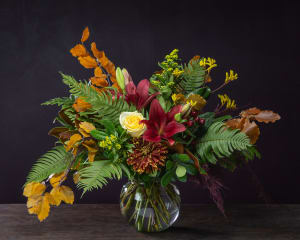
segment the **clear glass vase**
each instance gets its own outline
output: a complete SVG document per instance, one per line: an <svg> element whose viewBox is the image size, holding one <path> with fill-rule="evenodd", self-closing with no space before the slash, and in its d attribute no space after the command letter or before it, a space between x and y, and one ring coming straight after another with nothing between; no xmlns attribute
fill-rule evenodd
<svg viewBox="0 0 300 240"><path fill-rule="evenodd" d="M160 232L170 227L177 219L179 215L180 205L180 195L179 191L175 185L170 184L163 188L159 182L155 182L147 186L143 183L139 183L135 181L131 181L123 186L120 196L120 207L122 215L125 216L129 223L134 225L137 231L146 232Z"/></svg>

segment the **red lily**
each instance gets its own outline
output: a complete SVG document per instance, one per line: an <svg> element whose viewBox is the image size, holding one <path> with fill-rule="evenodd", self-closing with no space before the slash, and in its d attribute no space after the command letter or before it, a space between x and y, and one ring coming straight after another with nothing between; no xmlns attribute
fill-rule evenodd
<svg viewBox="0 0 300 240"><path fill-rule="evenodd" d="M157 92L151 95L149 95L149 87L150 83L146 78L138 83L138 86L136 87L133 81L129 81L125 88L126 90L126 95L125 100L129 103L131 103L136 106L138 110L139 110L145 107L151 102L153 98L159 94L159 92Z"/></svg>
<svg viewBox="0 0 300 240"><path fill-rule="evenodd" d="M175 114L179 113L182 110L180 105L173 107L171 111L167 113L165 113L158 100L154 99L151 104L149 116L149 120L141 120L142 123L146 124L147 129L143 135L144 140L152 142L159 142L163 139L167 139L171 146L176 142L171 138L174 134L185 131L186 129L184 125L177 122L174 118Z"/></svg>

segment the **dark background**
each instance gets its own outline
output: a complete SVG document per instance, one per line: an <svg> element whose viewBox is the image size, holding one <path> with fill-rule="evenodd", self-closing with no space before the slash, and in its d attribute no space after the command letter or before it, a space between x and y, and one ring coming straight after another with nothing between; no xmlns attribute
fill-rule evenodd
<svg viewBox="0 0 300 240"><path fill-rule="evenodd" d="M1 35L0 39L1 115L0 121L1 137L0 184L0 203L10 203L25 202L22 192L22 186L31 167L37 158L53 146L55 139L46 135L58 110L54 107L41 107L40 103L55 97L67 95L67 87L62 84L58 71L72 75L77 79L87 79L92 75L91 71L83 68L69 52L70 48L79 42L83 28L89 26L91 33L91 40L95 40L98 48L105 51L107 55L117 66L126 67L136 82L151 75L157 68L157 62L173 49L177 47L184 62L197 54L215 58L219 66L213 73L212 90L224 81L225 71L231 68L239 72L239 79L220 91L236 99L239 106L256 106L263 109L271 109L280 113L283 119L274 124L261 125L261 136L257 144L264 157L260 160L255 160L251 165L267 192L276 203L300 203L299 179L299 137L298 124L299 58L297 54L299 41L299 25L296 18L299 11L295 2L285 1L281 3L261 1L241 1L237 3L226 1L110 1L24 1L0 1L0 18ZM263 202L258 197L249 173L244 166L233 174L225 172L224 181L227 189L224 193L226 202L252 203ZM118 202L120 189L123 183L114 181L100 191L89 193L81 200L77 197L76 202ZM209 200L208 193L192 183L179 184L184 203L206 202ZM213 96L207 110L212 110L218 100Z"/></svg>

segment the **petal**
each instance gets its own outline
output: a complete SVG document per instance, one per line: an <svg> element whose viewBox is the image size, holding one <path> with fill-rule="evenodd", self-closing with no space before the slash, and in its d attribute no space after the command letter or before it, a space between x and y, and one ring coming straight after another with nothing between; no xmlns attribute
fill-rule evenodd
<svg viewBox="0 0 300 240"><path fill-rule="evenodd" d="M139 110L141 107L147 99L149 95L149 86L150 84L148 80L146 79L143 80L138 83L138 84L136 92L138 97L138 99L137 106Z"/></svg>
<svg viewBox="0 0 300 240"><path fill-rule="evenodd" d="M172 121L167 124L167 125L164 129L163 137L167 139L169 138L175 134L179 132L182 132L186 130L186 129L184 125L176 122L177 121Z"/></svg>
<svg viewBox="0 0 300 240"><path fill-rule="evenodd" d="M133 83L132 81L128 83L125 88L127 95L136 95L136 87L134 83L134 81Z"/></svg>
<svg viewBox="0 0 300 240"><path fill-rule="evenodd" d="M157 131L153 131L152 129L147 129L145 133L143 135L143 139L150 142L159 142L161 141L161 137L157 134Z"/></svg>
<svg viewBox="0 0 300 240"><path fill-rule="evenodd" d="M172 138L169 138L167 139L170 145L172 146L175 142Z"/></svg>
<svg viewBox="0 0 300 240"><path fill-rule="evenodd" d="M153 125L155 123L161 127L163 127L160 125L165 125L166 121L167 120L166 115L158 100L156 99L154 99L151 104L149 116L149 121L153 121Z"/></svg>
<svg viewBox="0 0 300 240"><path fill-rule="evenodd" d="M160 92L157 92L149 96L148 97L145 102L141 105L141 108L143 108L147 106L156 96L160 94Z"/></svg>
<svg viewBox="0 0 300 240"><path fill-rule="evenodd" d="M175 120L174 119L175 114L179 113L181 111L182 107L181 105L177 105L175 106L171 109L172 110L168 112L167 115L168 122L171 121Z"/></svg>

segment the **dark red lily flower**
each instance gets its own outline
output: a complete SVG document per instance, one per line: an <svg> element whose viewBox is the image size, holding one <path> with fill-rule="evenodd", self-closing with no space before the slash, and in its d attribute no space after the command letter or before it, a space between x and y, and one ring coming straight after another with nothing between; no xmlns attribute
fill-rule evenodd
<svg viewBox="0 0 300 240"><path fill-rule="evenodd" d="M143 135L144 140L152 142L159 142L163 139L167 139L171 146L176 142L171 138L174 134L185 131L186 129L184 125L177 122L174 118L175 114L179 113L182 110L180 105L173 107L171 111L167 113L165 113L158 100L154 99L151 104L149 116L149 120L141 120L142 123L146 124L147 129Z"/></svg>
<svg viewBox="0 0 300 240"><path fill-rule="evenodd" d="M153 99L153 98L159 94L159 92L157 92L151 95L149 95L149 89L150 83L146 78L138 83L138 86L136 87L133 81L131 81L125 86L126 92L125 101L126 99L127 103L130 103L136 106L138 110L139 110L147 106Z"/></svg>

